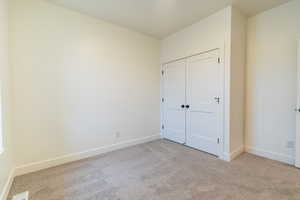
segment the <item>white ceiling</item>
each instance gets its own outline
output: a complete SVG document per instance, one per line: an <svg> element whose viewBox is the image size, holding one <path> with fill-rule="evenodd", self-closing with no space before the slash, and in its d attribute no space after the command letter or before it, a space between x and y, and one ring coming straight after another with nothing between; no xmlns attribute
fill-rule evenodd
<svg viewBox="0 0 300 200"><path fill-rule="evenodd" d="M290 1L291 0L48 0L68 8L74 9L83 13L97 17L132 29L158 38L162 38L202 19L227 6L232 4L237 7L248 16L252 16L260 12Z"/></svg>

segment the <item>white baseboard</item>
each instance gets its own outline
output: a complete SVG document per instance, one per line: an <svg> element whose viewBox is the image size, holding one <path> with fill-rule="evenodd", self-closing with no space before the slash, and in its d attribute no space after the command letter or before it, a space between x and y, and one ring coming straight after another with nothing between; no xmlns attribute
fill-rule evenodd
<svg viewBox="0 0 300 200"><path fill-rule="evenodd" d="M8 197L10 190L11 187L15 176L15 171L16 170L12 169L9 174L9 176L4 186L2 193L0 195L0 200L6 200Z"/></svg>
<svg viewBox="0 0 300 200"><path fill-rule="evenodd" d="M240 147L233 151L229 153L224 153L223 157L222 159L229 162L233 160L243 153L245 152L245 150L244 146L240 146Z"/></svg>
<svg viewBox="0 0 300 200"><path fill-rule="evenodd" d="M246 152L259 156L264 157L269 159L278 161L289 164L293 165L295 164L295 160L294 157L291 156L278 153L267 151L260 149L254 148L256 147L250 147L248 146L245 148Z"/></svg>
<svg viewBox="0 0 300 200"><path fill-rule="evenodd" d="M160 134L156 134L154 135L138 139L135 139L110 145L89 150L72 154L67 155L55 158L37 162L28 164L21 166L16 167L15 170L15 176L18 176L48 168L75 161L91 157L105 153L116 150L124 148L131 146L148 142L162 138Z"/></svg>

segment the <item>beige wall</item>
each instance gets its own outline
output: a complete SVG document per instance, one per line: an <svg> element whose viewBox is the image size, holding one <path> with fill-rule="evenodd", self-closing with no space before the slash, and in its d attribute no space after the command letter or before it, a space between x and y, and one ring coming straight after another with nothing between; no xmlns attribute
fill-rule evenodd
<svg viewBox="0 0 300 200"><path fill-rule="evenodd" d="M129 30L46 2L42 0L29 0L23 1L11 0L11 63L13 71L13 83L14 107L13 129L18 139L14 140L18 166L85 151L126 141L143 138L159 134L160 130L159 92L160 76L160 41ZM120 132L120 138L116 137L116 132Z"/></svg>
<svg viewBox="0 0 300 200"><path fill-rule="evenodd" d="M248 47L247 58L247 86L246 143L248 151L279 160L292 163L294 155L294 149L286 147L289 141L295 141L295 115L294 110L296 102L297 44L297 38L300 38L300 27L299 23L300 15L300 1L296 0L289 3L262 13L248 20L248 39L247 43Z"/></svg>
<svg viewBox="0 0 300 200"><path fill-rule="evenodd" d="M8 182L8 178L13 168L12 148L11 141L10 122L9 101L10 103L9 84L9 80L8 55L8 45L7 41L8 41L7 33L8 29L7 18L7 0L0 0L0 77L1 83L0 81L1 99L1 114L0 118L1 120L0 124L1 124L0 130L1 132L0 137L3 136L4 151L1 153L0 151L0 199L4 198L4 189Z"/></svg>

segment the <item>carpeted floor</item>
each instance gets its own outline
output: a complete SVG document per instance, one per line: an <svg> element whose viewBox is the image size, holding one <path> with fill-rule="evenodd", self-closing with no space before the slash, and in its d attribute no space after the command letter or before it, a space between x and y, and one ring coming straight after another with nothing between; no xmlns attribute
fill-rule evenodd
<svg viewBox="0 0 300 200"><path fill-rule="evenodd" d="M300 170L278 162L265 159L248 154L244 154L234 161L230 163L222 161L208 154L164 140L156 141L109 153L96 157L68 164L22 176L15 179L10 195L29 190L30 194L30 200L300 200Z"/></svg>

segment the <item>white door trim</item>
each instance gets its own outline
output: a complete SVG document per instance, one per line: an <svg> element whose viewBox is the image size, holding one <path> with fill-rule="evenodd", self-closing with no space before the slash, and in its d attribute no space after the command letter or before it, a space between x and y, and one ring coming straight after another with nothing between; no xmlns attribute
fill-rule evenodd
<svg viewBox="0 0 300 200"><path fill-rule="evenodd" d="M298 45L298 51L297 55L298 55L297 79L297 97L296 122L296 131L295 152L295 166L299 168L300 168L300 111L299 113L300 106L300 39L297 41Z"/></svg>

